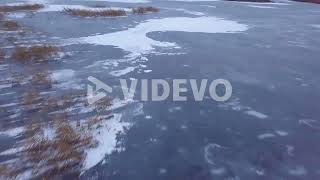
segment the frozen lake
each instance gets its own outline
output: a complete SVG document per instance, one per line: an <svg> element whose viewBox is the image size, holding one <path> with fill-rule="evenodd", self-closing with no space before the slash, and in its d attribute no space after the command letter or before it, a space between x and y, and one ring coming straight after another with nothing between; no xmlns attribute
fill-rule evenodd
<svg viewBox="0 0 320 180"><path fill-rule="evenodd" d="M39 95L61 96L86 92L89 76L93 76L114 87L113 97L115 97L111 106L112 117L102 123L102 129L92 132L99 144L96 148L86 149L81 179L139 180L144 179L204 180L220 179L318 179L320 175L320 113L318 104L320 99L320 5L287 1L278 1L274 3L247 3L210 0L85 0L45 0L33 1L28 2L44 4L44 8L34 12L17 12L6 14L7 18L18 22L28 29L23 37L19 32L8 32L0 30L1 49L9 54L17 44L54 44L64 50L56 61L27 68L23 65L10 60L9 55L0 64L0 142L0 164L15 159L19 143L23 138L22 132L29 120L34 118L38 109L24 110L20 100L29 88L24 85L33 77L28 73L45 71L52 81L50 88L40 88ZM220 78L229 80L233 88L232 98L226 102L216 102L209 98L209 94L205 94L204 101L198 102L193 100L191 92L185 94L189 100L185 102L175 102L170 99L159 102L120 99L119 79L165 79L170 82L174 79L203 79L214 80ZM101 17L87 18L73 17L61 12L65 8L93 8L97 7L124 9L128 14L124 17L109 18ZM94 111L79 99L63 110L68 113L71 120L87 118ZM160 12L141 15L130 14L130 8L139 6L151 6L159 8ZM1 4L13 3L13 0L1 0ZM53 114L57 112L52 110L40 115ZM20 86L14 85L19 78Z"/></svg>

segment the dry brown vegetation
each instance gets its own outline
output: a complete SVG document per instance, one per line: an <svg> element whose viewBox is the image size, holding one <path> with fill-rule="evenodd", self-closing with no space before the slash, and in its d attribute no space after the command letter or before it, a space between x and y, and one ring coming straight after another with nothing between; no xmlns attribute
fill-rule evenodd
<svg viewBox="0 0 320 180"><path fill-rule="evenodd" d="M20 153L21 158L16 162L17 164L4 165L0 167L0 172L3 172L3 177L15 178L24 172L31 171L33 177L41 179L51 177L49 179L60 178L64 175L72 175L75 177L79 177L85 156L85 149L88 148L95 147L96 143L87 132L72 126L67 120L65 114L61 114L56 117L52 128L54 128L53 137L48 137L43 130L43 124L35 122L33 122L26 127L25 135L26 139L23 143L24 148Z"/></svg>
<svg viewBox="0 0 320 180"><path fill-rule="evenodd" d="M87 122L88 128L90 129L96 125L98 125L96 128L99 128L100 121L101 123L104 119L103 116L107 115L111 115L111 111L108 109L112 104L112 99L106 97L98 101L91 105L89 106L94 106L96 115L90 118L89 119Z"/></svg>
<svg viewBox="0 0 320 180"><path fill-rule="evenodd" d="M23 11L33 11L38 10L44 7L43 5L39 4L20 4L22 5L17 5L7 6L9 5L0 6L0 12L6 12Z"/></svg>
<svg viewBox="0 0 320 180"><path fill-rule="evenodd" d="M20 26L19 25L17 22L9 20L6 20L1 23L4 29L4 30L9 31L14 31L18 30Z"/></svg>
<svg viewBox="0 0 320 180"><path fill-rule="evenodd" d="M49 72L48 71L44 71L42 72L38 72L34 74L33 75L31 80L31 84L35 86L46 86L51 87L52 83L52 80Z"/></svg>
<svg viewBox="0 0 320 180"><path fill-rule="evenodd" d="M68 96L63 96L59 98L51 97L44 98L36 89L32 90L30 88L24 96L22 103L28 112L30 106L38 110L33 112L33 118L29 119L23 135L24 140L16 146L24 148L16 154L19 158L15 161L0 165L0 178L13 179L26 172L32 172L31 177L37 179L41 179L50 177L50 179L60 179L66 175L70 175L76 179L78 179L81 172L86 155L85 150L89 148L93 148L97 146L98 142L94 140L90 132L91 128L96 127L98 129L100 122L104 119L96 115L93 120L87 120L82 122L70 120L68 114L63 112L56 113L46 117L41 116L41 112L46 112L46 113L58 110L65 110L66 106L72 106L77 99L84 97L85 92L81 92ZM98 108L105 109L111 105L111 99L105 99L94 105Z"/></svg>
<svg viewBox="0 0 320 180"><path fill-rule="evenodd" d="M133 8L132 11L134 14L144 14L150 12L159 12L159 9L154 7L149 6L147 7L141 7Z"/></svg>
<svg viewBox="0 0 320 180"><path fill-rule="evenodd" d="M76 179L78 179L80 175L86 155L85 150L89 148L93 148L97 146L97 142L92 136L90 132L93 128L97 128L101 127L100 123L104 120L103 115L109 112L108 108L111 104L111 98L105 98L97 102L94 106L99 113L92 118L84 121L72 121L68 114L63 112L68 107L72 106L79 101L82 102L86 97L86 93L82 91L60 97L45 97L39 93L36 85L32 85L25 93L20 103L24 112L29 112L30 117L24 115L24 119L28 120L25 127L25 131L23 135L24 139L15 146L23 148L16 154L19 159L0 165L0 178L10 179L14 179L26 172L31 172L32 179L62 179L63 176L70 175ZM35 83L51 81L47 77L47 71L35 73L32 79ZM49 112L62 111L49 116ZM100 112L102 116L99 116Z"/></svg>
<svg viewBox="0 0 320 180"><path fill-rule="evenodd" d="M50 177L57 176L57 174L76 174L80 175L80 172L85 154L84 149L90 147L94 146L95 144L91 137L84 132L79 131L74 129L62 115L55 121L55 137L52 139L50 139L43 134L43 131L40 135L35 134L29 137L29 141L26 141L26 148L23 152L28 162L35 165L35 167L40 165L43 167L32 168L33 174L42 177ZM45 171L42 170L45 166Z"/></svg>
<svg viewBox="0 0 320 180"><path fill-rule="evenodd" d="M105 10L91 10L73 9L67 8L63 10L65 11L64 12L73 16L86 17L111 17L122 16L126 16L126 12L123 10L111 10L113 9Z"/></svg>
<svg viewBox="0 0 320 180"><path fill-rule="evenodd" d="M106 114L112 114L108 108L111 104L111 99L105 99L98 102L94 105L97 112L95 115L87 114L83 120L77 113L72 111L67 115L65 112L79 105L86 105L86 92L72 92L72 95L56 96L52 97L43 93L43 86L51 87L53 83L51 77L50 68L43 68L44 66L52 64L39 63L50 59L57 55L60 49L55 46L49 45L35 45L26 47L22 46L17 46L12 50L4 52L10 54L12 59L20 62L19 66L24 66L26 71L15 74L11 71L12 82L13 86L18 87L21 95L17 104L17 108L21 109L21 113L17 117L21 119L24 124L25 131L22 135L13 148L17 148L18 152L14 154L14 158L0 164L0 179L14 179L26 172L31 172L30 178L35 179L61 179L65 175L72 175L78 179L86 157L85 150L96 146L97 142L92 136L92 132L93 128L101 127L101 123L105 120ZM25 6L0 6L0 22L1 28L11 29L15 28L15 22L6 21L1 12L9 12L23 10L37 10L43 6L27 5ZM125 11L119 10L112 10L108 11L93 11L93 15L83 15L81 11L79 16L121 16L126 15ZM0 60L5 58L5 54L0 50ZM16 42L18 40L9 38L8 41ZM24 63L30 63L32 66L27 65ZM16 23L16 29L20 26ZM0 112L5 109L0 108Z"/></svg>
<svg viewBox="0 0 320 180"><path fill-rule="evenodd" d="M32 61L39 62L47 60L52 57L56 56L59 50L56 46L46 45L39 45L41 46L35 45L37 46L25 47L19 47L15 48L15 50L12 55L12 58L20 62L26 63Z"/></svg>

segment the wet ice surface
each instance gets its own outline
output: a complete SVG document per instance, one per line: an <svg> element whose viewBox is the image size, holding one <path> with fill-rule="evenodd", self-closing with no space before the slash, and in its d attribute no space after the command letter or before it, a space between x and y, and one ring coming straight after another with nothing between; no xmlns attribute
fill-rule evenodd
<svg viewBox="0 0 320 180"><path fill-rule="evenodd" d="M98 1L49 1L43 1L47 8L37 13L13 14L8 16L45 33L41 35L35 34L20 40L27 43L55 43L61 45L67 55L51 66L50 75L54 81L53 89L42 93L63 94L86 89L87 77L94 76L111 85L118 85L118 78L149 78L171 80L175 78L210 79L225 78L232 82L234 94L227 103L217 103L208 98L202 103L192 101L192 93L186 94L190 100L186 102L142 102L130 100L122 101L115 99L113 107L114 116L110 121L106 121L101 132L96 132L96 138L101 142L99 148L87 150L83 179L91 177L95 179L202 179L230 178L237 179L256 179L260 177L271 179L291 178L319 179L319 152L320 118L318 101L320 97L319 76L319 58L320 42L319 35L320 13L318 5L292 2L267 4L196 0L162 1L151 2L143 0L131 1L122 0ZM1 147L0 161L5 161L8 153L13 152L13 140L18 141L23 126L16 98L21 95L8 78L11 65L1 63L0 107L9 111L1 114L2 122L10 122L10 127L0 132L1 140L7 143ZM161 12L142 16L130 15L125 18L81 18L71 17L59 12L64 7L82 7L100 5L119 8L126 8L141 5L151 5L161 8ZM80 103L68 109L72 112L80 112L84 115L92 111ZM115 97L120 96L120 90L116 88Z"/></svg>

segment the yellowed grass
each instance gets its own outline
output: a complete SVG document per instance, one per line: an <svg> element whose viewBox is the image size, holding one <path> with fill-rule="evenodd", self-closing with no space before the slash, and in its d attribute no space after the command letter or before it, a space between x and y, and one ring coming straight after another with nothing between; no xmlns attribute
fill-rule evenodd
<svg viewBox="0 0 320 180"><path fill-rule="evenodd" d="M3 27L4 30L9 31L14 31L18 30L20 26L19 25L17 22L9 20L6 20L1 23Z"/></svg>
<svg viewBox="0 0 320 180"><path fill-rule="evenodd" d="M0 179L13 179L25 172L30 171L33 179L62 179L62 175L71 175L77 179L79 178L86 157L85 150L97 146L97 141L95 141L90 132L92 126L98 128L100 123L103 119L97 115L91 120L81 121L71 121L67 113L62 113L67 107L71 107L75 103L82 102L87 94L83 91L60 97L49 97L47 98L40 94L38 89L36 89L38 84L43 84L50 83L50 79L48 79L48 71L35 73L32 79L33 89L29 88L24 95L21 104L24 110L28 111L30 106L38 111L32 111L35 117L27 117L28 122L25 127L25 131L22 137L24 138L16 147L23 147L22 151L16 154L19 159L0 166ZM97 102L94 106L100 111L106 110L111 104L111 99L106 98ZM44 130L48 127L54 132L48 137ZM62 110L62 112L48 115L50 112Z"/></svg>
<svg viewBox="0 0 320 180"><path fill-rule="evenodd" d="M157 12L161 11L157 8L150 6L146 7L141 7L133 8L132 11L134 14L144 14L150 12Z"/></svg>
<svg viewBox="0 0 320 180"><path fill-rule="evenodd" d="M123 10L111 10L113 9L105 10L90 10L74 9L66 8L65 10L64 8L64 12L73 16L86 17L113 17L122 16L126 16L126 12Z"/></svg>
<svg viewBox="0 0 320 180"><path fill-rule="evenodd" d="M92 137L88 136L82 132L79 132L72 127L65 119L57 119L55 124L56 128L55 132L55 136L53 139L49 139L42 135L38 135L33 136L27 141L26 148L24 152L24 156L28 159L28 162L32 164L37 165L41 163L45 167L46 167L44 172L42 168L36 169L37 168L32 169L33 173L38 175L40 177L54 177L58 176L62 174L76 174L80 175L80 172L85 155L84 148L93 146Z"/></svg>
<svg viewBox="0 0 320 180"><path fill-rule="evenodd" d="M23 5L15 5L11 6L3 5L5 6L0 6L0 12L6 12L23 11L33 11L38 10L44 7L43 5L39 4L23 4L25 5L21 4Z"/></svg>
<svg viewBox="0 0 320 180"><path fill-rule="evenodd" d="M43 61L48 60L48 58L55 56L56 56L59 50L56 46L46 45L42 45L40 46L22 47L16 47L15 50L12 55L12 59L14 59L20 62L25 63L32 61L40 62Z"/></svg>
<svg viewBox="0 0 320 180"><path fill-rule="evenodd" d="M80 174L86 154L85 153L85 149L95 147L98 143L93 140L92 136L85 131L71 125L67 118L67 114L60 114L55 117L53 125L54 133L53 137L47 137L43 130L44 124L39 121L32 121L26 128L24 135L26 138L23 143L24 148L20 153L21 158L18 161L11 164L0 166L0 177L5 177L14 178L18 175L31 170L33 178L40 179L59 179L64 175L72 175L79 178Z"/></svg>

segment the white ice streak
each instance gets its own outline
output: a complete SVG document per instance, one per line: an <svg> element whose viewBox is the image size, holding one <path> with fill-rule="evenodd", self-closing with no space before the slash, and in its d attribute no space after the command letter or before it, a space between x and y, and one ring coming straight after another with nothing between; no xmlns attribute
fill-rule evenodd
<svg viewBox="0 0 320 180"><path fill-rule="evenodd" d="M263 2L265 3L257 2L244 2L236 1L232 1L233 3L246 4L259 5L257 6L264 5L290 5L289 2L290 1L282 2Z"/></svg>
<svg viewBox="0 0 320 180"><path fill-rule="evenodd" d="M109 73L112 75L118 77L122 76L131 72L135 70L135 67L126 67L125 69L113 71Z"/></svg>
<svg viewBox="0 0 320 180"><path fill-rule="evenodd" d="M258 112L253 110L249 110L245 112L246 114L252 116L256 117L260 119L264 119L268 118L268 116L260 112Z"/></svg>
<svg viewBox="0 0 320 180"><path fill-rule="evenodd" d="M255 5L248 5L248 7L258 8L265 9L274 9L278 7L269 6Z"/></svg>
<svg viewBox="0 0 320 180"><path fill-rule="evenodd" d="M188 10L187 9L179 8L178 9L174 9L174 10L186 13L187 14L189 14L199 16L204 16L205 14L201 12Z"/></svg>
<svg viewBox="0 0 320 180"><path fill-rule="evenodd" d="M302 124L307 126L311 128L316 130L320 130L320 121L312 119L300 119L299 122L299 124Z"/></svg>
<svg viewBox="0 0 320 180"><path fill-rule="evenodd" d="M276 130L275 133L280 136L287 136L288 134L288 132L281 130Z"/></svg>
<svg viewBox="0 0 320 180"><path fill-rule="evenodd" d="M310 25L315 28L319 28L320 30L320 24L312 24L314 25Z"/></svg>
<svg viewBox="0 0 320 180"><path fill-rule="evenodd" d="M237 111L241 111L246 114L250 116L252 116L261 119L265 119L269 117L269 116L260 112L256 111L252 108L248 106L242 105L239 98L233 98L227 102L220 104L219 103L219 107L224 109L227 110L231 109L232 110Z"/></svg>
<svg viewBox="0 0 320 180"><path fill-rule="evenodd" d="M3 135L11 137L15 137L19 135L24 132L24 128L22 127L18 127L16 128L8 129L8 130L0 132L0 135Z"/></svg>
<svg viewBox="0 0 320 180"><path fill-rule="evenodd" d="M262 139L261 140L263 139L272 138L276 136L272 133L265 133L263 134L258 135L258 139Z"/></svg>

